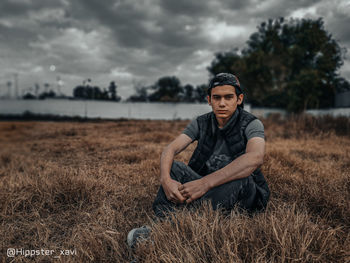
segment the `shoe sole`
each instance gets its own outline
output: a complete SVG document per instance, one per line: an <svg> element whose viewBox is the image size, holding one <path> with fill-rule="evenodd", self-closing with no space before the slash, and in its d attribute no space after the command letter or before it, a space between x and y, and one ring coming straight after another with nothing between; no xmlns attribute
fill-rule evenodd
<svg viewBox="0 0 350 263"><path fill-rule="evenodd" d="M135 232L137 229L135 229L131 230L128 234L127 239L128 246L131 248L133 248L134 244L133 243L133 236Z"/></svg>

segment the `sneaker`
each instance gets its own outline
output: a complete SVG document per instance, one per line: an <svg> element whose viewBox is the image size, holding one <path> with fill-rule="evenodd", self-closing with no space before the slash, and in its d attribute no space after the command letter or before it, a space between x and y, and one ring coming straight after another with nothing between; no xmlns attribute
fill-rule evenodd
<svg viewBox="0 0 350 263"><path fill-rule="evenodd" d="M143 227L133 229L128 233L127 240L128 246L133 249L138 241L147 240L150 234L151 230L152 229L148 226L141 226Z"/></svg>

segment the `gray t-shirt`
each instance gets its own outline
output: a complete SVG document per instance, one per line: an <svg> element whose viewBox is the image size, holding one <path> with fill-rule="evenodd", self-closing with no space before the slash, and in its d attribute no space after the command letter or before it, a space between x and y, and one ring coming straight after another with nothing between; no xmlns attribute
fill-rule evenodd
<svg viewBox="0 0 350 263"><path fill-rule="evenodd" d="M222 136L221 133L216 133L217 138L213 153L206 163L207 173L211 173L222 168L228 164L233 161L233 157L231 156L229 148L226 141ZM249 123L245 130L245 135L248 140L254 137L259 137L264 139L264 127L261 121L256 119ZM189 123L187 127L184 129L183 133L190 137L193 141L199 139L199 129L198 124L196 119ZM237 111L233 115L229 121L222 129L224 129L233 121L237 118Z"/></svg>

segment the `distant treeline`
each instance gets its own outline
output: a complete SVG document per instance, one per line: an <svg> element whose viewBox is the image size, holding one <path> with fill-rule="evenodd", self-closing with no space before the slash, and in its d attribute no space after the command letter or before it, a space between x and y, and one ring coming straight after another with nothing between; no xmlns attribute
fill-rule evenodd
<svg viewBox="0 0 350 263"><path fill-rule="evenodd" d="M120 101L121 97L117 95L117 86L113 80L109 85L108 90L106 89L101 90L98 86L92 86L88 84L85 84L77 86L73 91L73 95L75 98L86 99L103 100L107 100Z"/></svg>
<svg viewBox="0 0 350 263"><path fill-rule="evenodd" d="M128 101L135 102L199 102L206 102L206 92L208 87L207 84L198 85L197 87L192 86L191 84L187 84L183 86L180 81L176 76L166 76L161 78L154 84L150 86L146 87L141 86L135 88L136 93L128 98Z"/></svg>
<svg viewBox="0 0 350 263"><path fill-rule="evenodd" d="M245 94L245 100L253 106L262 107L276 107L285 109L290 112L298 113L310 109L326 108L333 107L336 93L350 90L350 85L348 81L339 75L339 70L342 65L346 49L341 47L337 41L325 30L322 18L316 20L308 19L289 19L279 18L269 20L260 24L257 28L257 32L253 33L246 43L246 47L241 50L234 48L229 51L216 53L215 58L207 69L211 77L220 72L229 72L238 76ZM140 85L135 87L135 94L129 97L126 101L139 102L206 102L207 83L195 87L190 84L182 85L178 77L174 76L164 76L156 81L153 85L147 86ZM102 90L98 87L94 87L84 84L75 88L72 95L76 98L120 101L120 97L117 94L117 85L111 81L109 88Z"/></svg>

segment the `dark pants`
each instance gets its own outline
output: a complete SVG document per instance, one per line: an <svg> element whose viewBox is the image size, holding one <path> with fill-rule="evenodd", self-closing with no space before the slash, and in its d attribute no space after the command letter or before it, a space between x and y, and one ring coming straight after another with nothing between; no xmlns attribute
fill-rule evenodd
<svg viewBox="0 0 350 263"><path fill-rule="evenodd" d="M220 207L227 211L233 209L236 205L241 208L250 212L262 210L266 207L270 193L266 181L262 175L257 178L253 174L245 178L232 181L229 182L216 187L210 190L204 195L201 198L194 201L187 206L194 207L200 204L205 200L210 200L214 210ZM174 161L170 173L171 178L181 183L181 184L202 178L203 177L195 172L188 166L181 162ZM168 200L161 185L153 204L153 209L157 217L164 217L169 212L174 211L174 208L180 208L186 206L185 204L175 204Z"/></svg>

